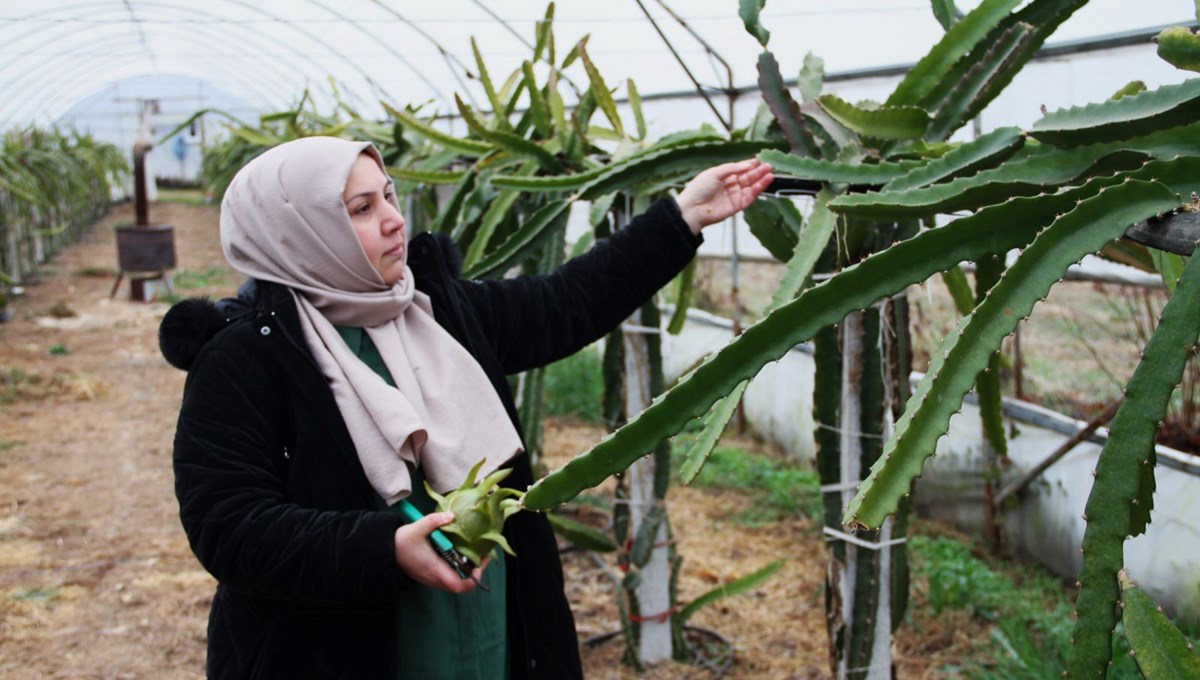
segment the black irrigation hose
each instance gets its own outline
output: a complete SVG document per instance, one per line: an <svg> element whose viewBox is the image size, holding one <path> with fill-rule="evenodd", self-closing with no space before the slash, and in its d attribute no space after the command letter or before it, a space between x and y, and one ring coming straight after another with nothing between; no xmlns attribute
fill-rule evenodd
<svg viewBox="0 0 1200 680"><path fill-rule="evenodd" d="M729 670L733 661L733 646L732 642L720 634L709 629L685 625L684 630L689 639L690 647L692 651L692 664L708 668L711 672L713 678L720 678ZM700 637L715 638L719 643L724 653L719 656L716 662L700 651L704 647L696 643ZM620 635L622 630L618 629L596 635L586 639L583 644L590 648L598 646Z"/></svg>
<svg viewBox="0 0 1200 680"><path fill-rule="evenodd" d="M683 629L693 655L692 664L708 668L713 673L712 678L719 678L727 672L733 661L733 643L720 634L709 629L685 625ZM706 648L697 637L706 636L717 640L724 651L719 661L715 662L699 650ZM579 551L584 555L590 557L604 575L612 581L615 588L621 588L621 580L596 553L589 551ZM583 643L587 648L595 647L608 641L622 633L621 628L587 638Z"/></svg>

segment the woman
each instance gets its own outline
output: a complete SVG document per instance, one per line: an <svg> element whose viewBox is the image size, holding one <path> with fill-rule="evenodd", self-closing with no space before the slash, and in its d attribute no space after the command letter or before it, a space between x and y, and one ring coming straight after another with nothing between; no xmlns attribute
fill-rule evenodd
<svg viewBox="0 0 1200 680"><path fill-rule="evenodd" d="M486 456L483 473L505 466L513 470L504 484L523 489L533 482L506 376L555 361L605 335L683 268L701 241L699 230L746 207L771 180L770 168L753 160L711 168L687 185L676 200L660 200L628 226L550 275L495 281L461 280L458 253L446 237L422 234L407 242L405 224L378 152L372 145L329 138L306 138L275 147L244 166L221 203L221 240L230 264L251 279L234 301L189 300L174 306L161 323L160 344L169 362L189 372L176 433L174 461L181 520L197 558L218 580L208 628L208 674L215 678L580 678L577 642L553 535L544 515L522 512L509 519L504 532L517 557L488 561L472 575L490 588L486 593L457 575L428 545L428 535L453 517L439 512L407 525L392 506L403 497L430 512L422 481L441 493L459 485L474 462Z"/></svg>

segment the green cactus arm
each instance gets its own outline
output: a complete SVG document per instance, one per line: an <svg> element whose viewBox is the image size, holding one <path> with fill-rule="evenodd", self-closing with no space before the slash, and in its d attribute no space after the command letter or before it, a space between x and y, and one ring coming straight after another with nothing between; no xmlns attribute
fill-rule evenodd
<svg viewBox="0 0 1200 680"><path fill-rule="evenodd" d="M890 105L914 105L920 102L939 81L943 80L959 60L973 50L990 34L995 27L1008 17L1013 8L1020 4L1020 0L985 0L974 10L970 12L948 30L942 38L906 75L886 102Z"/></svg>
<svg viewBox="0 0 1200 680"><path fill-rule="evenodd" d="M1078 579L1077 618L1073 634L1074 646L1068 665L1068 678L1104 678L1111 655L1111 637L1117 621L1118 574L1124 563L1125 538L1135 534L1137 519L1134 514L1144 497L1144 470L1152 467L1156 430L1197 338L1200 321L1200 257L1192 256L1180 279L1176 291L1164 307L1156 330L1144 349L1142 359L1126 386L1124 401L1114 417L1095 470L1093 486L1085 506L1086 527L1082 544L1082 563Z"/></svg>
<svg viewBox="0 0 1200 680"><path fill-rule="evenodd" d="M832 94L826 94L817 98L817 102L823 110L838 122L861 136L887 140L906 140L920 138L929 126L930 118L927 112L915 106L887 105L872 109L854 105Z"/></svg>
<svg viewBox="0 0 1200 680"><path fill-rule="evenodd" d="M615 164L586 185L580 190L579 197L585 200L594 200L604 195L629 188L665 175L683 172L697 172L711 165L746 159L778 145L772 142L752 142L739 141L699 143L666 148Z"/></svg>
<svg viewBox="0 0 1200 680"><path fill-rule="evenodd" d="M760 585L776 573L785 563L786 559L779 559L748 575L713 589L701 595L694 599L681 609L678 615L681 625L688 620L703 607L721 599L746 592Z"/></svg>
<svg viewBox="0 0 1200 680"><path fill-rule="evenodd" d="M432 232L450 233L457 223L467 196L474 190L478 175L474 171L464 175L458 186L445 206L438 214L430 228Z"/></svg>
<svg viewBox="0 0 1200 680"><path fill-rule="evenodd" d="M454 137L435 128L407 112L392 106L386 102L381 101L381 105L391 117L401 121L404 125L421 136L445 147L473 157L478 157L493 151L494 145L484 142Z"/></svg>
<svg viewBox="0 0 1200 680"><path fill-rule="evenodd" d="M1060 151L1038 152L1019 160L1012 160L997 168L947 182L905 191L884 191L840 196L830 204L833 209L842 214L879 219L911 218L963 210L972 210L997 203L1013 196L1030 196L1085 177L1110 173L1114 170L1131 170L1144 164L1148 157L1141 152L1126 150L1113 151L1108 145Z"/></svg>
<svg viewBox="0 0 1200 680"><path fill-rule="evenodd" d="M685 484L691 484L709 458L733 416L749 382L743 381L733 388L731 392L717 401L705 417L701 431L686 453L680 472L680 479Z"/></svg>
<svg viewBox="0 0 1200 680"><path fill-rule="evenodd" d="M556 231L565 226L569 201L559 200L548 204L539 210L513 234L490 253L465 269L464 278L483 278L495 276L502 273L532 250L539 246Z"/></svg>
<svg viewBox="0 0 1200 680"><path fill-rule="evenodd" d="M1023 8L997 22L986 36L976 43L976 51L983 53L991 46L1002 42L1002 37L1015 25L1019 23L1034 27L1034 35L1024 41L1015 53L1008 52L1001 68L997 69L995 63L988 65L988 70L992 72L987 88L979 93L973 106L976 111L982 110L1006 87L1060 24L1085 4L1088 0L1033 0ZM937 80L929 84L925 94L913 103L932 111L939 110L950 94L981 61L974 52L960 58Z"/></svg>
<svg viewBox="0 0 1200 680"><path fill-rule="evenodd" d="M942 26L944 30L949 30L957 21L956 8L954 0L932 0L932 10L935 18Z"/></svg>
<svg viewBox="0 0 1200 680"><path fill-rule="evenodd" d="M494 175L488 180L491 185L501 189L512 189L527 192L552 192L569 191L578 189L608 170L610 166L604 166L587 171L564 175L536 176Z"/></svg>
<svg viewBox="0 0 1200 680"><path fill-rule="evenodd" d="M1008 159L1025 144L1025 138L1018 127L1004 127L992 131L958 147L944 155L889 181L883 188L884 191L903 191L933 184L960 176L968 176L996 166Z"/></svg>
<svg viewBox="0 0 1200 680"><path fill-rule="evenodd" d="M1158 56L1177 68L1192 71L1200 71L1200 38L1188 28L1180 26L1164 29L1156 38Z"/></svg>
<svg viewBox="0 0 1200 680"><path fill-rule="evenodd" d="M760 54L757 67L758 73L758 84L765 103L778 124L792 151L807 156L819 156L819 149L807 127L799 105L795 101L784 82L779 65L773 54L767 50Z"/></svg>
<svg viewBox="0 0 1200 680"><path fill-rule="evenodd" d="M777 260L787 261L794 250L802 217L788 198L761 197L743 210L743 216L752 233L758 240Z"/></svg>
<svg viewBox="0 0 1200 680"><path fill-rule="evenodd" d="M809 278L816 263L834 231L836 218L827 206L832 194L827 188L819 193L807 226L801 231L786 270L767 307L768 313L791 301L799 292ZM685 484L690 484L708 459L729 422L748 384L748 380L736 385L733 391L715 404L707 415L700 435L688 451L681 469L680 475Z"/></svg>
<svg viewBox="0 0 1200 680"><path fill-rule="evenodd" d="M760 159L764 162L771 164L776 176L794 177L832 183L840 183L858 185L882 185L923 166L923 161L882 162L871 164L853 164L803 157L774 150L761 152Z"/></svg>
<svg viewBox="0 0 1200 680"><path fill-rule="evenodd" d="M1114 180L1097 179L1073 191L1034 198L1018 198L896 244L847 269L765 316L679 381L672 389L656 398L646 410L584 452L530 487L521 503L525 509L544 510L560 504L622 470L662 440L679 432L688 421L703 414L719 399L762 368L825 327L841 320L847 313L865 308L880 298L895 293L959 262L1019 247L1031 241L1038 230L1051 223L1056 215L1073 207L1079 198L1091 195Z"/></svg>
<svg viewBox="0 0 1200 680"><path fill-rule="evenodd" d="M541 168L549 172L560 172L562 168L561 163L548 151L537 143L515 133L499 130L491 130L486 127L469 105L464 102L459 95L455 93L455 100L459 113L470 130L478 136L515 155L533 159Z"/></svg>
<svg viewBox="0 0 1200 680"><path fill-rule="evenodd" d="M441 171L406 169L395 167L389 167L386 172L395 179L403 181L416 182L435 185L456 184L462 181L469 171Z"/></svg>
<svg viewBox="0 0 1200 680"><path fill-rule="evenodd" d="M1004 457L1008 456L1007 443L1003 422L1000 377L1001 354L998 348L988 359L985 368L976 375L975 386L983 433L995 456ZM1002 278L1004 271L1004 255L999 255L980 259L976 263L976 280L977 298L981 303L988 291Z"/></svg>
<svg viewBox="0 0 1200 680"><path fill-rule="evenodd" d="M555 534L581 549L597 552L614 552L618 549L614 541L606 534L590 526L555 513L545 513Z"/></svg>
<svg viewBox="0 0 1200 680"><path fill-rule="evenodd" d="M945 284L957 311L963 316L969 315L974 308L976 300L970 289L970 285L965 273L960 266L954 266L942 272L942 279Z"/></svg>
<svg viewBox="0 0 1200 680"><path fill-rule="evenodd" d="M505 189L520 189L527 192L550 192L573 191L606 174L616 174L619 169L628 167L649 157L662 158L666 151L702 146L714 153L711 160L701 157L697 164L708 162L722 163L732 160L737 160L754 155L759 150L776 148L773 142L733 143L701 132L682 137L661 139L648 149L636 152L604 166L566 175L542 175L538 176L494 175L487 181L494 187ZM715 150L720 146L729 144L751 144L732 150L727 156Z"/></svg>
<svg viewBox="0 0 1200 680"><path fill-rule="evenodd" d="M770 32L761 24L760 13L765 4L766 0L739 0L739 16L742 20L746 31L752 35L765 48L770 38Z"/></svg>
<svg viewBox="0 0 1200 680"><path fill-rule="evenodd" d="M495 88L482 55L473 36L469 40L477 67L477 76L484 90L485 95L492 108L498 126L504 129L508 129L508 121L504 115L505 107Z"/></svg>
<svg viewBox="0 0 1200 680"><path fill-rule="evenodd" d="M940 101L928 128L927 140L944 140L978 114L998 93L1006 83L1003 79L1011 65L1018 59L1024 48L1038 37L1033 25L1022 22L1016 22L1007 27L987 49L983 56L969 68Z"/></svg>
<svg viewBox="0 0 1200 680"><path fill-rule="evenodd" d="M640 94L633 79L629 77L626 82L626 86L630 108L634 116L637 139L644 140L647 134L647 129L644 115L642 107Z"/></svg>
<svg viewBox="0 0 1200 680"><path fill-rule="evenodd" d="M488 205L481 219L480 224L470 242L463 257L463 265L466 270L472 269L484 256L500 223L508 218L512 207L520 197L520 192L513 190L500 191ZM532 172L534 168L526 168L526 172Z"/></svg>
<svg viewBox="0 0 1200 680"><path fill-rule="evenodd" d="M825 75L825 67L824 60L810 52L805 55L797 81L797 86L804 102L814 102L821 92Z"/></svg>
<svg viewBox="0 0 1200 680"><path fill-rule="evenodd" d="M1196 655L1182 633L1132 580L1126 570L1122 569L1118 575L1121 592L1121 618L1124 624L1125 635L1131 645L1131 652L1145 680L1184 680L1200 678L1200 656Z"/></svg>
<svg viewBox="0 0 1200 680"><path fill-rule="evenodd" d="M553 129L548 103L537 85L532 63L527 60L522 63L523 82L529 95L529 113L536 132L543 139L553 137Z"/></svg>
<svg viewBox="0 0 1200 680"><path fill-rule="evenodd" d="M1131 181L1101 189L1097 195L1083 200L1040 234L960 327L931 359L929 370L910 399L880 460L874 466L848 507L842 521L853 528L877 528L898 506L946 431L951 416L961 408L962 400L1000 343L1064 275L1068 267L1124 233L1129 225L1175 208L1181 203L1178 196L1164 185L1142 181Z"/></svg>
<svg viewBox="0 0 1200 680"><path fill-rule="evenodd" d="M654 505L647 513L636 531L634 539L630 547L629 559L631 564L639 569L643 568L649 563L657 537L659 529L667 520L666 512L661 505Z"/></svg>
<svg viewBox="0 0 1200 680"><path fill-rule="evenodd" d="M625 136L623 125L617 110L615 101L601 74L592 61L587 51L586 42L580 41L578 53L583 63L591 84L591 89L596 99L597 104L615 130L621 137Z"/></svg>
<svg viewBox="0 0 1200 680"><path fill-rule="evenodd" d="M1034 138L1060 146L1067 146L1120 140L1194 122L1200 115L1200 77L1113 100L1056 110L1047 114L1033 124L1028 133Z"/></svg>

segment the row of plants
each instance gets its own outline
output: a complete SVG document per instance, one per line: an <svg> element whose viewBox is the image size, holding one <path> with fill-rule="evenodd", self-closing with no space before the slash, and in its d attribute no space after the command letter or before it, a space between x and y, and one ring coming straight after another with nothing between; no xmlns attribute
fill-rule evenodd
<svg viewBox="0 0 1200 680"><path fill-rule="evenodd" d="M106 211L113 197L113 190L128 173L128 164L120 150L87 134L30 127L6 131L0 139L0 315L5 307L5 290L22 282L37 272L39 267L63 247L78 240L87 228Z"/></svg>
<svg viewBox="0 0 1200 680"><path fill-rule="evenodd" d="M446 232L460 243L468 277L545 272L561 261L567 208L574 201L589 201L592 238L603 238L654 199L710 164L760 154L816 200L806 219L791 201L766 199L747 215L756 235L789 268L764 318L667 390L662 381L659 339L639 332L616 331L606 342L604 416L616 432L529 489L524 507L548 511L617 474L614 532L626 571L620 602L629 660L636 664L662 658L646 644L660 626L670 626L671 656L688 656L682 629L691 608L677 606L671 584L682 560L674 552L666 510L672 436L703 417L681 469L684 482L701 474L750 377L797 343L812 338L818 347L816 409L819 475L824 486L825 525L833 540L827 589L832 670L841 677L885 677L891 631L902 622L907 599L906 506L912 483L968 391L978 391L985 415L982 425L997 456L1005 455L996 372L999 343L1079 258L1096 250L1153 261L1146 251L1114 243L1130 225L1170 213L1191 201L1200 161L1191 123L1200 94L1195 80L1146 92L1130 87L1108 103L1048 114L1028 131L1005 127L964 144L949 139L1002 91L1052 32L1087 0L988 0L962 16L933 1L946 35L902 80L886 103L850 103L822 91L820 60L806 59L794 97L769 50L759 58L760 85L766 105L748 128L722 133L706 128L648 141L635 84L624 84L632 124L622 118L611 88L588 57L586 37L559 59L552 30L553 4L535 30L534 53L497 86L477 49L475 65L491 111L475 111L459 99L456 114L468 128L463 137L446 134L420 106L386 104L389 119L369 122L344 105L325 117L305 105L262 117L257 125L232 124L230 140L206 157L206 173L218 191L244 161L274 144L306 134L337 134L376 142L407 200L413 228ZM1134 378L1102 458L1090 506L1071 677L1101 677L1111 656L1123 538L1145 530L1153 486L1152 448L1144 442L1145 423L1156 420L1196 337L1188 306L1192 276L1185 274ZM965 295L970 312L936 354L924 381L910 398L906 387L911 343L904 288L938 275L961 284L961 262L976 262L976 290ZM544 375L534 370L517 378L526 439L537 454ZM759 19L764 0L741 0L739 14L765 47L770 36ZM650 587L671 593L665 616L639 610L639 599ZM658 310L650 304L636 317L636 326L659 327ZM1006 268L1001 256L1014 247L1023 251L1016 265ZM565 83L575 94L572 108L560 91ZM668 326L677 329L684 304ZM949 221L939 214L972 214ZM816 274L833 274L815 286Z"/></svg>
<svg viewBox="0 0 1200 680"><path fill-rule="evenodd" d="M1200 168L1192 123L1200 93L1196 79L1144 92L1144 86L1125 87L1107 102L1047 114L1029 129L1003 128L963 144L946 141L999 93L1057 26L1085 2L991 0L959 19L943 11L947 35L906 75L886 102L852 104L821 93L815 59L806 64L798 79L800 102L792 96L770 51L759 59L760 85L774 119L766 134L784 137L791 151L761 153L782 174L817 193L817 204L802 230L794 209L777 202L759 228L779 237L761 240L790 266L771 313L702 364L617 432L535 485L525 497L525 507L550 508L632 464L645 450L703 416L716 434L723 430L745 381L799 342L812 339L817 347L816 435L822 483L847 493L827 496L828 531L851 530L864 547L833 542L828 601L831 645L838 677L885 677L888 645L878 643L901 620L906 596L906 557L900 547L911 486L969 390L977 390L985 417L981 425L997 458L1006 453L997 382L999 344L1076 261L1095 251L1150 259L1177 287L1130 383L1097 469L1088 507L1077 614L1067 675L1104 678L1125 593L1119 580L1125 539L1145 531L1153 501L1153 433L1198 337L1192 278L1180 257L1152 257L1117 241L1134 224L1161 219L1190 205ZM907 393L908 324L904 303L892 297L934 275L961 280L964 260L976 264L976 291L968 291L968 314L933 356L928 374L910 397ZM1167 654L1180 669L1200 663L1187 649L1160 636L1139 653L1139 661ZM762 1L745 0L739 5L747 28L765 45L770 36L759 20ZM716 436L692 451L684 470L701 468ZM805 285L814 265L835 275L818 285ZM1172 32L1159 46L1195 39ZM1006 267L1002 256L1017 248L1018 262ZM971 214L948 221L938 215Z"/></svg>

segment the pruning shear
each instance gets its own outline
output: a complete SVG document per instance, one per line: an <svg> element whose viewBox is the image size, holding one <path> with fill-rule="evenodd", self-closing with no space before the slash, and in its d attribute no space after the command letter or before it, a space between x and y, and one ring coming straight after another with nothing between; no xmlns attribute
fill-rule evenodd
<svg viewBox="0 0 1200 680"><path fill-rule="evenodd" d="M490 590L473 575L473 563L467 558L456 550L445 534L438 529L434 529L429 535L429 540L436 553L451 566L461 579L471 579L485 592ZM411 503L405 499L398 502L401 513L409 523L416 522L425 516Z"/></svg>

